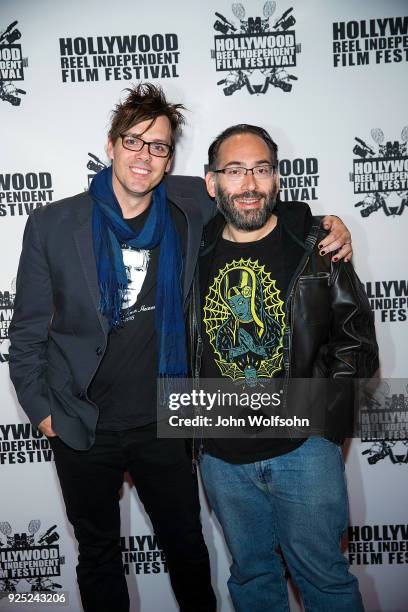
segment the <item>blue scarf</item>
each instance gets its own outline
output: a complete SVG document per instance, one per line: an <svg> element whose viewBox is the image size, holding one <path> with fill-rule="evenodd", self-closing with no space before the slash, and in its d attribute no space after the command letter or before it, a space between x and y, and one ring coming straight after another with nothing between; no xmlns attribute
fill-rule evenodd
<svg viewBox="0 0 408 612"><path fill-rule="evenodd" d="M134 232L123 218L122 212L112 188L112 168L108 167L97 173L93 179L89 190L94 203L92 221L94 251L95 255L100 293L100 312L107 317L111 328L122 324L121 313L122 302L126 295L128 282L120 244L125 243L137 249L152 249L160 244L160 251L157 278L155 321L158 341L159 361L159 376L178 377L187 375L186 339L182 305L181 274L182 270L182 258L179 238L168 207L165 187L162 183L154 189L150 211L144 225L138 232Z"/></svg>

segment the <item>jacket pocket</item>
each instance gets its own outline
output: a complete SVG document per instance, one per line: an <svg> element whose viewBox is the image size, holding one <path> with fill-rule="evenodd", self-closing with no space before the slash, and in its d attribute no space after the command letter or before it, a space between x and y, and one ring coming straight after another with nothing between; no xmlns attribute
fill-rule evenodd
<svg viewBox="0 0 408 612"><path fill-rule="evenodd" d="M331 315L330 304L330 289L329 284L330 278L330 274L325 272L318 272L299 277L297 302L298 306L298 313L302 317L303 321L309 325L320 325L328 323Z"/></svg>

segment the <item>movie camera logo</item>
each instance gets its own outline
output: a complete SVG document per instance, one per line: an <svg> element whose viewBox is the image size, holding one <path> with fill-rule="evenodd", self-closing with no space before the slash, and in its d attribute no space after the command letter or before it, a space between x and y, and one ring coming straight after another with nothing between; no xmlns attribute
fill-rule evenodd
<svg viewBox="0 0 408 612"><path fill-rule="evenodd" d="M60 537L57 531L57 525L53 525L44 531L40 532L41 520L31 520L28 525L27 532L14 533L9 522L0 522L0 547L0 592L15 592L22 590L26 592L28 588L20 589L20 583L25 580L30 586L30 592L52 592L62 588L62 585L54 581L55 577L61 576L61 567L65 562L65 558L61 556L58 542Z"/></svg>
<svg viewBox="0 0 408 612"><path fill-rule="evenodd" d="M138 35L59 38L60 52L61 78L63 83L76 83L121 80L145 80L171 78L179 77L178 70L180 54L178 36L174 33L157 33L150 35L144 34Z"/></svg>
<svg viewBox="0 0 408 612"><path fill-rule="evenodd" d="M26 91L15 86L14 82L24 81L24 68L28 66L28 59L22 56L21 44L13 44L22 37L21 31L16 28L18 21L14 21L5 28L0 34L0 99L9 103L14 106L19 106L21 103L21 95L25 95Z"/></svg>
<svg viewBox="0 0 408 612"><path fill-rule="evenodd" d="M0 466L6 465L15 465L31 463L49 462L53 460L53 453L48 438L42 434L39 430L29 423L9 423L7 424L0 424Z"/></svg>
<svg viewBox="0 0 408 612"><path fill-rule="evenodd" d="M401 141L386 141L382 129L376 128L371 130L371 137L375 144L372 146L359 137L355 138L356 143L352 152L358 157L353 160L353 171L350 175L350 180L354 186L354 194L362 194L362 199L356 203L354 207L362 207L360 211L361 216L365 218L381 208L386 216L401 216L408 203L408 158L407 154L408 126L404 126L401 133Z"/></svg>
<svg viewBox="0 0 408 612"><path fill-rule="evenodd" d="M250 94L265 94L268 90L270 85L285 92L290 92L292 88L292 82L297 80L296 76L287 72L286 68L296 67L296 58L301 49L296 43L293 27L296 21L292 13L293 7L286 10L271 24L270 20L276 9L276 1L266 1L263 6L263 18L259 16L246 18L246 11L242 3L232 3L232 12L237 21L230 21L219 12L215 12L216 20L213 27L219 34L214 36L214 48L211 52L211 56L215 60L216 72L228 72L225 78L218 81L216 85L222 85L224 95L228 96L245 87Z"/></svg>
<svg viewBox="0 0 408 612"><path fill-rule="evenodd" d="M399 63L403 61L408 61L408 16L400 17L384 18L333 23L333 67L344 67L365 66L371 63L380 64Z"/></svg>
<svg viewBox="0 0 408 612"><path fill-rule="evenodd" d="M121 537L121 546L124 569L126 575L129 575L131 569L137 574L152 574L167 573L168 569L164 553L160 547L156 535L147 534L135 536Z"/></svg>
<svg viewBox="0 0 408 612"><path fill-rule="evenodd" d="M403 465L408 465L408 394L408 385L403 383L403 387L396 390L397 380L379 381L372 383L379 386L373 390L363 388L360 400L360 427L361 441L370 443L369 447L362 451L362 455L367 456L368 464L373 465L387 458L394 464Z"/></svg>
<svg viewBox="0 0 408 612"><path fill-rule="evenodd" d="M8 332L14 310L15 288L16 279L14 278L11 284L11 290L0 291L0 364L9 362L9 339Z"/></svg>
<svg viewBox="0 0 408 612"><path fill-rule="evenodd" d="M408 563L408 524L367 524L365 525L351 525L348 529L348 549L347 554L348 560L351 565L381 565L385 564L396 565Z"/></svg>
<svg viewBox="0 0 408 612"><path fill-rule="evenodd" d="M370 304L372 310L378 313L380 321L390 323L405 321L408 319L408 280L404 280L372 281L366 282L366 291Z"/></svg>
<svg viewBox="0 0 408 612"><path fill-rule="evenodd" d="M92 173L88 173L87 178L87 186L85 189L86 192L89 188L92 180L97 173L107 167L107 165L95 155L89 151L88 153L89 158L86 167Z"/></svg>

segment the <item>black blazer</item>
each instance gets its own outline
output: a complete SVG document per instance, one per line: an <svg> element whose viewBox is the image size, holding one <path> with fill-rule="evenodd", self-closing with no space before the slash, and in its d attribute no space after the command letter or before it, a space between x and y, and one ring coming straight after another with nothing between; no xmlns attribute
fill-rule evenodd
<svg viewBox="0 0 408 612"><path fill-rule="evenodd" d="M24 232L23 247L18 270L14 314L9 331L10 343L10 374L21 406L35 427L51 413L53 427L64 442L76 449L87 449L93 444L99 408L87 399L87 389L98 368L106 349L108 332L107 320L99 311L99 289L93 247L91 218L92 200L87 192L48 205L31 213ZM203 227L214 214L215 206L207 194L204 181L197 177L170 176L165 179L168 200L185 214L187 225L186 255L184 264L183 297L185 306L192 281L197 260Z"/></svg>

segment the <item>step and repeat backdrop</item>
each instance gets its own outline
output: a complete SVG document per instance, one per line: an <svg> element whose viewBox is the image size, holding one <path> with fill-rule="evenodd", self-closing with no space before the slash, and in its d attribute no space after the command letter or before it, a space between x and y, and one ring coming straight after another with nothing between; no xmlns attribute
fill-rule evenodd
<svg viewBox="0 0 408 612"><path fill-rule="evenodd" d="M163 85L169 99L187 105L187 125L177 148L173 173L203 176L208 143L228 125L244 122L265 126L280 146L281 199L307 201L315 214L335 213L341 216L352 231L355 252L354 263L366 288L375 317L381 356L382 376L392 379L381 386L376 411L365 419L362 437L346 444L346 465L350 499L350 529L344 551L360 584L367 611L400 612L408 610L407 566L408 562L408 456L406 362L408 331L407 229L408 225L408 4L406 0L291 0L230 2L226 0L158 0L149 4L137 0L61 1L2 0L0 6L0 249L0 609L7 609L6 594L14 591L69 592L69 610L80 611L75 575L76 544L65 515L48 440L33 429L18 405L8 377L8 329L13 312L15 281L23 231L29 211L87 189L94 174L108 163L105 147L110 111L129 85L145 80ZM169 584L165 558L130 483L125 480L121 502L123 557L134 610L172 612L177 609ZM204 531L211 555L213 575L221 612L233 610L226 587L230 560L218 525L202 494ZM295 592L291 594L292 610L302 609Z"/></svg>

